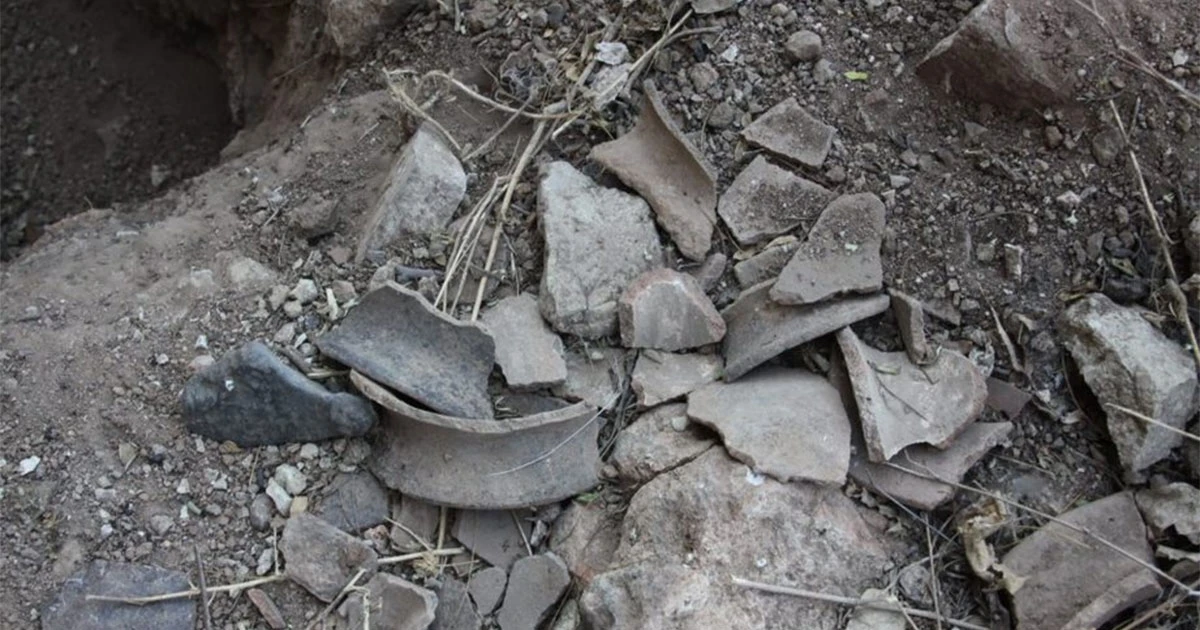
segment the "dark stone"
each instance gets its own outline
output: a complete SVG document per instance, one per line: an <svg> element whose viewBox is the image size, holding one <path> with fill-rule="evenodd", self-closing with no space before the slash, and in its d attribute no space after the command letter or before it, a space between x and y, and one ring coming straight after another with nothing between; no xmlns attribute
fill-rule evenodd
<svg viewBox="0 0 1200 630"><path fill-rule="evenodd" d="M339 529L349 532L356 532L383 522L387 519L389 512L389 499L387 490L369 473L341 474L333 482L329 493L320 506L319 516Z"/></svg>
<svg viewBox="0 0 1200 630"><path fill-rule="evenodd" d="M250 446L317 441L335 437L363 435L375 424L376 415L369 401L348 393L331 393L282 361L261 342L253 341L222 357L219 361L189 379L182 395L184 416L189 431L220 441L231 441L242 446Z"/></svg>
<svg viewBox="0 0 1200 630"><path fill-rule="evenodd" d="M149 596L188 590L191 586L185 573L152 566L115 563L98 560L67 580L58 595L42 610L42 630L107 630L118 628L125 630L193 630L195 621L195 602L188 599L179 599L139 606L111 602L87 601L85 595L102 595L126 597Z"/></svg>

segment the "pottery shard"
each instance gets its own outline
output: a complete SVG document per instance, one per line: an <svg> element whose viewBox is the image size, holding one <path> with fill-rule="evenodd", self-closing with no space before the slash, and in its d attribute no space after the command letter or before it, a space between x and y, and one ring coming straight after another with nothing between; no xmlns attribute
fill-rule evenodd
<svg viewBox="0 0 1200 630"><path fill-rule="evenodd" d="M370 628L376 630L424 630L433 624L435 611L438 607L438 598L435 593L392 574L379 572L366 583L366 602L362 592L355 592L349 595L339 610L348 618L348 628Z"/></svg>
<svg viewBox="0 0 1200 630"><path fill-rule="evenodd" d="M407 495L439 505L473 509L510 509L556 502L590 489L596 483L599 466L597 409L583 403L537 415L496 420L449 417L413 407L357 372L351 372L351 383L384 409L381 434L369 462L372 471L386 485Z"/></svg>
<svg viewBox="0 0 1200 630"><path fill-rule="evenodd" d="M285 561L286 572L289 578L323 601L328 602L332 601L354 574L361 569L371 573L376 570L377 555L366 542L339 530L331 524L309 513L300 513L288 519L279 543L279 550Z"/></svg>
<svg viewBox="0 0 1200 630"><path fill-rule="evenodd" d="M397 160L388 183L366 225L358 245L356 260L361 262L369 251L386 247L402 234L423 234L446 228L465 194L467 179L461 164L434 129L427 122L417 129Z"/></svg>
<svg viewBox="0 0 1200 630"><path fill-rule="evenodd" d="M790 97L765 112L741 133L749 143L763 148L775 154L816 169L822 165L831 147L835 129L815 118L797 103L794 97Z"/></svg>
<svg viewBox="0 0 1200 630"><path fill-rule="evenodd" d="M527 555L525 544L531 533L527 523L513 512L508 510L462 510L458 514L451 532L452 536L475 555L506 572L520 558Z"/></svg>
<svg viewBox="0 0 1200 630"><path fill-rule="evenodd" d="M559 385L565 381L567 374L562 341L547 325L540 314L536 299L527 293L503 299L482 315L482 322L492 335L496 345L496 362L500 365L510 389L534 389Z"/></svg>
<svg viewBox="0 0 1200 630"><path fill-rule="evenodd" d="M660 406L640 416L618 434L609 462L616 470L620 481L632 485L641 484L698 456L715 444L710 434L697 424L689 421L686 404L679 403Z"/></svg>
<svg viewBox="0 0 1200 630"><path fill-rule="evenodd" d="M490 615L499 605L503 597L507 581L507 574L505 570L498 567L490 567L472 574L468 587L469 594L474 602L477 612L482 615Z"/></svg>
<svg viewBox="0 0 1200 630"><path fill-rule="evenodd" d="M891 309L897 321L903 343L910 359L919 365L931 359L932 353L925 331L925 320L923 308L919 300L901 292L893 290L889 292L891 299Z"/></svg>
<svg viewBox="0 0 1200 630"><path fill-rule="evenodd" d="M545 241L545 269L538 298L541 312L556 330L590 339L604 337L617 331L617 302L624 289L642 272L663 266L663 254L648 206L642 199L617 190L601 187L567 163L559 161L544 165L538 193L538 204Z"/></svg>
<svg viewBox="0 0 1200 630"><path fill-rule="evenodd" d="M88 600L89 595L121 597L140 597L187 590L190 586L186 573L150 566L107 562L103 560L96 560L65 581L60 592L40 611L42 630L106 630L117 628L132 630L191 630L195 627L196 607L194 602L184 599L165 601L143 606ZM34 627L33 622L20 627Z"/></svg>
<svg viewBox="0 0 1200 630"><path fill-rule="evenodd" d="M652 83L644 82L645 103L634 129L615 140L598 145L592 150L591 157L606 169L611 171L648 201L659 221L684 256L693 260L703 260L710 248L713 229L716 222L715 207L717 203L716 178L700 152L686 139L668 113Z"/></svg>
<svg viewBox="0 0 1200 630"><path fill-rule="evenodd" d="M981 414L987 395L986 383L971 360L954 352L943 352L933 364L919 366L911 362L904 352L889 353L876 350L862 343L848 326L837 333L837 340L852 388L870 461L881 462L891 458L907 446L924 443L943 449L949 447L955 437Z"/></svg>
<svg viewBox="0 0 1200 630"><path fill-rule="evenodd" d="M811 304L841 293L861 293L877 291L882 287L882 267L880 252L885 224L885 209L881 200L870 192L841 196L827 206L809 233L808 237L784 268L771 291L771 299L784 304Z"/></svg>
<svg viewBox="0 0 1200 630"><path fill-rule="evenodd" d="M566 381L562 386L551 390L555 395L574 401L581 401L598 408L602 408L613 405L621 393L628 372L626 364L626 351L618 348L593 348L585 351L575 351L568 353L566 358L568 374Z"/></svg>
<svg viewBox="0 0 1200 630"><path fill-rule="evenodd" d="M851 427L838 391L820 376L801 370L778 368L763 368L733 383L714 383L688 395L688 417L716 430L731 455L755 469L783 481L798 479L839 485L844 482L850 458Z"/></svg>
<svg viewBox="0 0 1200 630"><path fill-rule="evenodd" d="M722 347L726 362L725 379L729 381L735 380L755 367L790 349L861 320L880 314L888 307L889 301L886 295L848 297L813 305L795 306L781 305L769 299L770 282L765 282L743 292L736 301L722 312L727 324L727 333Z"/></svg>
<svg viewBox="0 0 1200 630"><path fill-rule="evenodd" d="M1152 532L1157 536L1167 535L1172 528L1178 535L1186 537L1194 544L1200 544L1200 489L1185 482L1178 482L1159 487L1137 492L1135 496L1137 504Z"/></svg>
<svg viewBox="0 0 1200 630"><path fill-rule="evenodd" d="M1196 366L1186 352L1143 319L1135 310L1119 306L1102 294L1091 294L1068 308L1059 320L1064 345L1071 355L1088 386L1105 408L1107 425L1126 475L1131 480L1140 479L1142 470L1167 456L1183 440L1179 434L1160 426L1154 426L1109 406L1118 405L1152 418L1170 427L1181 429L1197 413L1198 393Z"/></svg>
<svg viewBox="0 0 1200 630"><path fill-rule="evenodd" d="M717 354L677 354L643 349L637 360L631 378L631 385L640 407L649 408L684 396L694 390L715 380L721 376L723 369L723 359Z"/></svg>
<svg viewBox="0 0 1200 630"><path fill-rule="evenodd" d="M476 613L468 592L468 588L462 581L444 574L440 579L442 583L437 592L438 603L435 613L433 623L429 626L429 630L479 630L482 626L481 618Z"/></svg>
<svg viewBox="0 0 1200 630"><path fill-rule="evenodd" d="M501 630L529 630L539 627L541 620L562 595L570 583L570 575L564 562L551 552L521 559L513 567L504 601L497 615L497 620Z"/></svg>
<svg viewBox="0 0 1200 630"><path fill-rule="evenodd" d="M778 238L759 252L747 259L737 263L734 267L734 273L740 288L744 290L769 280L774 280L801 245L800 241L791 236Z"/></svg>
<svg viewBox="0 0 1200 630"><path fill-rule="evenodd" d="M1125 608L1160 591L1153 573L1137 560L1153 567L1153 557L1148 541L1147 532L1130 493L1118 493L1075 509L1059 516L1066 524L1050 522L1023 540L1003 557L1002 564L1023 579L1013 596L1013 611L1020 629L1096 628ZM1082 530L1121 549L1122 553L1103 545L1088 544Z"/></svg>
<svg viewBox="0 0 1200 630"><path fill-rule="evenodd" d="M692 276L665 268L645 272L630 285L621 296L618 309L622 341L625 346L672 351L687 349L718 342L725 336L726 324L697 281Z"/></svg>
<svg viewBox="0 0 1200 630"><path fill-rule="evenodd" d="M795 598L747 592L730 584L730 575L753 575L756 581L784 584L821 584L824 590L857 594L878 579L879 567L903 551L899 541L885 533L886 520L843 495L841 489L806 483L782 483L755 475L720 449L712 448L693 461L655 478L634 494L621 528L621 545L609 571L594 578L579 599L585 626L597 630L625 629L662 630L685 628L763 628L763 620L787 620L786 627L825 630L840 628L840 610Z"/></svg>
<svg viewBox="0 0 1200 630"><path fill-rule="evenodd" d="M718 207L718 213L740 244L746 246L767 240L804 224L811 225L823 208L835 198L835 194L820 185L795 175L789 171L774 165L760 155L744 168L721 197Z"/></svg>
<svg viewBox="0 0 1200 630"><path fill-rule="evenodd" d="M491 418L493 413L486 382L494 364L494 342L491 336L477 324L458 321L436 310L418 292L390 283L366 295L342 321L340 326L318 338L316 342L322 353L441 413L472 418Z"/></svg>

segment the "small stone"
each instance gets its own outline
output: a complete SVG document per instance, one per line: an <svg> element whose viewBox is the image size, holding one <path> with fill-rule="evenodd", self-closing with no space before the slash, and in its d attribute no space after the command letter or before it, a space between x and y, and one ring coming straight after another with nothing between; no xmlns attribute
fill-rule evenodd
<svg viewBox="0 0 1200 630"><path fill-rule="evenodd" d="M307 487L308 481L305 475L297 468L290 464L282 464L275 469L273 477L285 490L289 494L293 496L300 495Z"/></svg>
<svg viewBox="0 0 1200 630"><path fill-rule="evenodd" d="M297 301L302 305L306 305L317 299L322 294L313 280L305 278L299 280L295 286L289 292L289 297Z"/></svg>
<svg viewBox="0 0 1200 630"><path fill-rule="evenodd" d="M886 610L859 604L854 611L846 626L846 630L905 630L909 625L904 613L896 610ZM895 597L882 590L871 588L864 590L859 599L864 602L875 602L899 606L899 601Z"/></svg>
<svg viewBox="0 0 1200 630"><path fill-rule="evenodd" d="M264 493L271 499L277 511L280 515L287 516L290 512L292 498L283 487L276 479L272 478L268 482Z"/></svg>
<svg viewBox="0 0 1200 630"><path fill-rule="evenodd" d="M1016 281L1020 281L1023 276L1023 259L1024 249L1022 246L1005 243L1004 248L1004 257L1006 273L1007 277Z"/></svg>
<svg viewBox="0 0 1200 630"><path fill-rule="evenodd" d="M182 478L179 482L176 487L176 493L181 495L185 495L190 494L191 490L189 480L186 478Z"/></svg>
<svg viewBox="0 0 1200 630"><path fill-rule="evenodd" d="M320 505L319 516L341 530L349 532L357 532L384 522L389 517L389 500L388 493L371 474L367 473L340 474L331 484L325 498Z"/></svg>
<svg viewBox="0 0 1200 630"><path fill-rule="evenodd" d="M618 434L608 462L615 468L620 479L627 484L638 485L649 481L659 474L694 458L714 444L714 440L699 429L697 425L688 421L686 404L679 403L659 406L641 415Z"/></svg>
<svg viewBox="0 0 1200 630"><path fill-rule="evenodd" d="M882 266L880 252L885 225L885 206L879 198L869 192L842 196L828 205L810 232L808 237L785 267L770 292L771 299L782 304L812 304L844 292L866 293L879 290L882 286Z"/></svg>
<svg viewBox="0 0 1200 630"><path fill-rule="evenodd" d="M149 518L150 527L154 532L160 536L165 536L172 528L174 523L171 517L165 514L155 514Z"/></svg>
<svg viewBox="0 0 1200 630"><path fill-rule="evenodd" d="M264 548L260 553L258 557L255 569L255 574L259 576L264 576L271 571L274 565L274 551L270 548Z"/></svg>
<svg viewBox="0 0 1200 630"><path fill-rule="evenodd" d="M287 576L321 600L327 602L332 601L350 579L361 568L371 575L376 569L376 554L366 542L344 533L325 521L306 513L289 518L279 542L279 549L286 563Z"/></svg>
<svg viewBox="0 0 1200 630"><path fill-rule="evenodd" d="M570 575L564 562L554 554L548 553L520 559L513 566L503 604L497 617L501 630L524 630L538 627L546 613L563 594L570 582Z"/></svg>
<svg viewBox="0 0 1200 630"><path fill-rule="evenodd" d="M898 291L893 290L889 292L891 297L891 308L896 318L904 344L910 360L919 365L923 365L932 358L933 351L929 344L925 330L924 308L921 303L913 297Z"/></svg>
<svg viewBox="0 0 1200 630"><path fill-rule="evenodd" d="M719 75L716 70L712 65L706 62L702 62L693 65L688 71L689 80L696 91L701 93L706 92L719 80Z"/></svg>
<svg viewBox="0 0 1200 630"><path fill-rule="evenodd" d="M831 147L835 129L813 117L799 105L794 97L790 97L768 110L742 132L743 137L750 143L763 148L770 152L812 168L821 168Z"/></svg>
<svg viewBox="0 0 1200 630"><path fill-rule="evenodd" d="M784 48L790 58L798 62L808 62L818 59L822 52L822 38L815 32L808 30L802 30L792 34L786 42Z"/></svg>
<svg viewBox="0 0 1200 630"><path fill-rule="evenodd" d="M1110 127L1092 136L1091 148L1092 154L1099 165L1104 166L1109 166L1113 164L1118 154L1122 149L1124 145L1124 141L1118 129Z"/></svg>
<svg viewBox="0 0 1200 630"><path fill-rule="evenodd" d="M272 311L277 310L287 301L290 290L288 287L281 285L277 285L272 288L268 296L267 301L269 306Z"/></svg>
<svg viewBox="0 0 1200 630"><path fill-rule="evenodd" d="M233 289L238 293L257 293L275 284L277 280L277 273L255 260L245 257L236 257L226 266L226 272Z"/></svg>
<svg viewBox="0 0 1200 630"><path fill-rule="evenodd" d="M1055 149L1062 145L1064 139L1064 135L1061 129L1055 125L1049 125L1044 128L1044 133L1045 145L1050 149Z"/></svg>
<svg viewBox="0 0 1200 630"><path fill-rule="evenodd" d="M740 111L733 105L727 102L722 102L717 104L710 110L709 114L705 120L706 125L714 129L725 129L733 125L737 119Z"/></svg>
<svg viewBox="0 0 1200 630"><path fill-rule="evenodd" d="M734 265L734 274L740 287L745 290L777 277L788 262L799 248L801 243L793 237L786 237L785 242L770 245L751 257Z"/></svg>
<svg viewBox="0 0 1200 630"><path fill-rule="evenodd" d="M1169 530L1174 530L1175 534L1185 537L1194 544L1200 544L1200 489L1183 482L1177 482L1161 487L1138 491L1135 495L1136 502L1152 532L1157 539L1169 535Z"/></svg>
<svg viewBox="0 0 1200 630"><path fill-rule="evenodd" d="M725 336L725 323L694 277L669 269L659 269L643 273L628 287L620 298L618 310L622 342L627 347L650 348L668 351L687 349L718 342Z"/></svg>
<svg viewBox="0 0 1200 630"><path fill-rule="evenodd" d="M287 322L278 330L272 338L274 342L283 346L287 346L290 345L296 334L296 325L292 322Z"/></svg>
<svg viewBox="0 0 1200 630"><path fill-rule="evenodd" d="M434 543L440 519L440 508L411 496L402 496L399 502L392 506L392 520L405 526L403 528L393 525L390 537L395 548L403 552L411 552L424 550L427 544ZM413 534L421 539L413 539Z"/></svg>
<svg viewBox="0 0 1200 630"><path fill-rule="evenodd" d="M263 590L256 588L251 588L246 593L250 600L262 616L263 619L272 630L283 630L288 627L283 617L278 608L270 597Z"/></svg>
<svg viewBox="0 0 1200 630"><path fill-rule="evenodd" d="M301 460L310 460L314 459L320 455L320 447L315 444L310 442L302 445L298 454Z"/></svg>
<svg viewBox="0 0 1200 630"><path fill-rule="evenodd" d="M266 494L257 494L253 500L249 509L249 521L252 528L257 531L267 531L270 527L274 500Z"/></svg>
<svg viewBox="0 0 1200 630"><path fill-rule="evenodd" d="M41 462L41 458L37 456L30 456L19 461L18 466L18 472L19 476L26 476L34 472L39 466Z"/></svg>
<svg viewBox="0 0 1200 630"><path fill-rule="evenodd" d="M468 590L478 613L485 616L493 613L499 605L504 595L504 591L507 584L507 575L505 571L497 567L490 567L472 575L468 585Z"/></svg>
<svg viewBox="0 0 1200 630"><path fill-rule="evenodd" d="M496 361L501 368L509 387L518 390L558 386L566 381L567 371L562 341L550 328L541 316L536 298L526 293L516 296L505 298L483 313L482 324L491 334L495 342Z"/></svg>
<svg viewBox="0 0 1200 630"><path fill-rule="evenodd" d="M651 350L643 350L635 365L632 375L632 386L640 407L648 408L683 397L690 392L719 378L722 372L723 362L720 356L704 354L680 354L668 353Z"/></svg>
<svg viewBox="0 0 1200 630"><path fill-rule="evenodd" d="M619 349L605 348L594 350L592 355L579 352L570 352L567 356L568 376L564 385L553 390L554 395L573 401L583 400L594 407L601 408L612 404L620 393L616 384L623 382L628 372L625 365L625 352Z"/></svg>
<svg viewBox="0 0 1200 630"><path fill-rule="evenodd" d="M348 628L368 628L366 618L370 619L369 627L373 630L426 630L434 621L439 599L435 593L394 575L382 572L375 575L366 584L366 604L369 608L369 613L364 610L364 595L360 592L352 593L338 610L348 619Z"/></svg>
<svg viewBox="0 0 1200 630"><path fill-rule="evenodd" d="M984 126L972 121L966 121L964 124L964 128L968 141L972 142L976 142L981 136L987 132L987 128Z"/></svg>
<svg viewBox="0 0 1200 630"><path fill-rule="evenodd" d="M835 194L819 185L772 164L760 155L741 171L720 199L717 211L739 243L745 246L765 241L804 224L811 226L824 208L835 198Z"/></svg>

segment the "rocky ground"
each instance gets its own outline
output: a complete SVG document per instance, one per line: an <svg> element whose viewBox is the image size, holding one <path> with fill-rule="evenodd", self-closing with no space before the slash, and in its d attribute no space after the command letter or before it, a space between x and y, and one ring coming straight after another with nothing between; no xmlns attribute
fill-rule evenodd
<svg viewBox="0 0 1200 630"><path fill-rule="evenodd" d="M92 169L62 190L33 175L35 157L64 148L11 130L93 128L96 120L64 110L48 119L30 99L5 106L5 240L15 258L2 267L0 518L9 559L0 578L5 627L685 628L748 627L1193 628L1200 534L1197 351L1187 328L1200 320L1199 130L1200 18L1181 1L1105 2L1097 11L1027 2L689 2L667 11L656 2L478 1L448 5L323 3L200 11L190 2L138 3L163 31L200 24L219 42L205 49L229 88L228 117L244 126L213 169L185 179L207 157L183 157L169 179L112 193L111 182L147 177L142 151L85 159ZM38 37L5 24L5 93L43 94L9 70ZM92 188L114 202L26 230L52 200L75 208ZM46 65L96 42L64 26ZM167 596L143 606L94 599ZM69 79L44 92L47 104L71 91Z"/></svg>

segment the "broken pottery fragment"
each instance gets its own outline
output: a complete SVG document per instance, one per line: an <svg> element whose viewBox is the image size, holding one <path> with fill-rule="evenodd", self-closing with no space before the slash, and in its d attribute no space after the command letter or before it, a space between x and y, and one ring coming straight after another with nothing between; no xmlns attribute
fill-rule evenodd
<svg viewBox="0 0 1200 630"><path fill-rule="evenodd" d="M60 591L40 612L42 630L109 630L115 628L134 630L191 630L195 627L196 603L186 599L178 599L137 606L114 602L90 601L86 598L91 595L118 597L146 597L187 590L190 586L186 573L157 567L95 560L66 580ZM33 627L32 622L22 627Z"/></svg>
<svg viewBox="0 0 1200 630"><path fill-rule="evenodd" d="M718 213L739 243L745 247L773 238L804 224L811 226L822 211L837 196L826 188L774 165L760 155L741 171L720 198Z"/></svg>
<svg viewBox="0 0 1200 630"><path fill-rule="evenodd" d="M1138 491L1135 495L1136 502L1152 532L1158 537L1165 536L1173 529L1175 533L1188 539L1194 544L1200 544L1200 489L1185 482L1176 482L1161 487Z"/></svg>
<svg viewBox="0 0 1200 630"><path fill-rule="evenodd" d="M645 101L635 127L618 139L595 146L591 153L592 159L616 175L648 201L660 223L684 256L693 260L703 260L711 247L711 239L716 220L715 208L717 203L716 178L703 156L683 135L670 116L652 82L643 82Z"/></svg>
<svg viewBox="0 0 1200 630"><path fill-rule="evenodd" d="M316 343L322 353L419 402L440 413L475 418L491 418L493 413L486 382L494 364L494 343L492 337L476 324L459 321L433 308L420 294L393 283L365 295L360 303L346 315L340 326L318 338Z"/></svg>
<svg viewBox="0 0 1200 630"><path fill-rule="evenodd" d="M361 262L368 252L386 247L402 234L424 234L447 227L466 190L467 178L461 164L433 127L426 122L417 129L397 160L388 183L368 221L360 238L356 254L356 261Z"/></svg>
<svg viewBox="0 0 1200 630"><path fill-rule="evenodd" d="M448 575L444 574L438 578L442 583L440 588L436 589L438 601L433 623L429 626L429 630L478 630L482 627L482 623L470 599L468 588L462 581Z"/></svg>
<svg viewBox="0 0 1200 630"><path fill-rule="evenodd" d="M220 441L231 441L241 446L273 445L294 442L313 442L331 438L363 435L376 423L376 414L368 401L351 394L330 392L283 361L262 343L255 340L242 346L190 378L185 386L182 396L183 415L189 431Z"/></svg>
<svg viewBox="0 0 1200 630"><path fill-rule="evenodd" d="M714 444L711 435L696 423L690 422L687 415L687 404L680 403L663 405L641 415L618 434L609 461L616 470L619 478L622 482L634 485L644 483L661 473L674 468L696 457Z"/></svg>
<svg viewBox="0 0 1200 630"><path fill-rule="evenodd" d="M391 520L394 522L389 536L392 546L398 551L409 553L426 549L435 542L440 519L441 508L411 496L401 496L398 503L393 504Z"/></svg>
<svg viewBox="0 0 1200 630"><path fill-rule="evenodd" d="M1002 558L1002 564L1021 578L1019 588L1011 595L1018 629L1096 628L1129 606L1160 592L1155 575L1134 559L1153 565L1153 557L1146 530L1131 493L1115 494L1072 510L1057 517L1069 525L1050 522L1022 540ZM1083 530L1122 549L1124 554L1095 542Z"/></svg>
<svg viewBox="0 0 1200 630"><path fill-rule="evenodd" d="M570 583L570 575L564 562L551 552L519 559L511 571L504 601L497 615L497 620L501 630L527 630L539 627L541 620L562 595Z"/></svg>
<svg viewBox="0 0 1200 630"><path fill-rule="evenodd" d="M627 347L675 351L693 348L718 342L724 337L726 326L725 322L703 290L692 276L665 268L649 271L639 276L625 291L620 298L618 310L622 342Z"/></svg>
<svg viewBox="0 0 1200 630"><path fill-rule="evenodd" d="M762 368L733 383L713 383L688 395L687 417L718 431L729 454L753 468L785 482L796 479L840 485L844 482L850 458L851 427L838 391L822 377L804 370L780 368Z"/></svg>
<svg viewBox="0 0 1200 630"><path fill-rule="evenodd" d="M1010 420L1015 419L1032 399L1032 395L1020 389L1008 382L990 376L987 380L988 397L985 403L988 407L1000 412Z"/></svg>
<svg viewBox="0 0 1200 630"><path fill-rule="evenodd" d="M343 532L324 520L307 513L300 513L288 519L279 542L279 551L284 559L287 576L322 601L331 602L355 573L362 569L369 575L377 569L377 555L367 542Z"/></svg>
<svg viewBox="0 0 1200 630"><path fill-rule="evenodd" d="M677 399L702 386L715 380L721 376L723 369L723 360L719 355L694 353L688 354L667 353L654 350L642 350L632 371L631 384L640 407L648 408Z"/></svg>
<svg viewBox="0 0 1200 630"><path fill-rule="evenodd" d="M1155 426L1110 406L1117 405L1154 419L1168 427L1183 429L1188 420L1196 415L1199 403L1196 365L1187 353L1141 317L1136 310L1120 306L1102 294L1091 294L1071 305L1060 318L1059 326L1065 348L1069 351L1083 378L1104 409L1107 426L1128 480L1140 480L1144 469L1166 457L1182 442L1182 435L1160 426Z"/></svg>
<svg viewBox="0 0 1200 630"><path fill-rule="evenodd" d="M540 223L545 239L545 268L539 293L539 304L543 315L555 330L591 339L607 336L617 330L617 302L624 289L642 272L663 266L663 253L648 205L640 198L621 191L600 186L566 162L556 161L542 167L538 193Z"/></svg>
<svg viewBox="0 0 1200 630"><path fill-rule="evenodd" d="M826 207L804 241L782 271L770 294L772 299L783 304L812 304L842 293L867 293L877 291L882 287L882 266L880 252L885 224L885 209L882 201L870 192L840 196Z"/></svg>
<svg viewBox="0 0 1200 630"><path fill-rule="evenodd" d="M789 97L762 114L742 132L743 137L752 145L760 146L770 152L812 168L818 168L823 164L832 144L835 129L815 118L799 105L794 97Z"/></svg>
<svg viewBox="0 0 1200 630"><path fill-rule="evenodd" d="M926 336L924 310L919 300L899 291L893 290L888 292L891 297L891 309L897 321L903 343L910 359L916 364L923 364L932 358L932 351Z"/></svg>
<svg viewBox="0 0 1200 630"><path fill-rule="evenodd" d="M790 349L854 323L881 313L889 306L887 295L853 296L812 305L792 306L778 304L769 298L771 282L765 282L743 292L722 314L727 324L727 331L722 348L726 360L725 381L735 380L755 367Z"/></svg>
<svg viewBox="0 0 1200 630"><path fill-rule="evenodd" d="M492 335L496 345L496 361L501 367L507 384L514 389L534 389L559 385L565 381L567 373L561 338L550 329L541 316L536 299L527 293L503 299L482 314L482 324Z"/></svg>
<svg viewBox="0 0 1200 630"><path fill-rule="evenodd" d="M579 597L580 608L586 627L596 630L636 629L651 630L762 628L764 620L786 620L784 627L811 630L841 629L841 610L818 604L798 598L777 596L735 588L730 582L731 575L777 584L820 584L825 592L858 593L878 580L880 567L898 557L905 547L896 537L885 534L887 520L844 495L841 489L808 483L783 483L751 473L744 465L731 459L723 449L711 448L691 462L660 475L642 487L631 500L621 528L620 545L608 571L595 577Z"/></svg>
<svg viewBox="0 0 1200 630"><path fill-rule="evenodd" d="M342 531L356 532L386 521L389 515L389 500L388 493L370 473L361 472L352 474L340 474L331 484L324 499L320 504L316 514Z"/></svg>
<svg viewBox="0 0 1200 630"><path fill-rule="evenodd" d="M533 416L496 420L444 416L413 407L357 372L351 372L351 380L362 393L384 408L381 437L370 460L371 469L385 485L411 496L440 505L473 509L504 509L543 504L561 500L587 490L596 484L599 465L597 409L584 403Z"/></svg>
<svg viewBox="0 0 1200 630"><path fill-rule="evenodd" d="M988 392L983 377L969 359L951 351L941 353L933 364L917 366L902 352L889 353L876 350L862 343L848 326L837 333L837 339L853 391L870 462L887 461L908 445L926 443L941 449L948 448L955 437L980 415Z"/></svg>
<svg viewBox="0 0 1200 630"><path fill-rule="evenodd" d="M626 352L618 348L591 348L593 349L569 352L566 357L568 375L566 381L563 385L552 390L555 395L573 401L582 401L599 409L615 404L624 386L623 384L628 373L626 365Z"/></svg>
<svg viewBox="0 0 1200 630"><path fill-rule="evenodd" d="M376 573L365 586L366 594L356 590L348 595L338 611L347 618L349 628L369 628L373 630L424 630L433 624L435 611L438 607L438 598L435 593L392 574Z"/></svg>
<svg viewBox="0 0 1200 630"><path fill-rule="evenodd" d="M735 264L734 273L740 288L745 290L764 282L776 278L800 246L801 242L793 237L789 236L777 239L756 254L747 259Z"/></svg>
<svg viewBox="0 0 1200 630"><path fill-rule="evenodd" d="M477 572L471 575L468 590L478 613L482 615L490 615L499 605L503 597L507 581L507 572L502 568L493 566Z"/></svg>
<svg viewBox="0 0 1200 630"><path fill-rule="evenodd" d="M516 560L527 555L526 541L531 533L529 524L522 519L515 510L462 510L458 514L451 532L452 536L475 555L504 571L508 571Z"/></svg>

